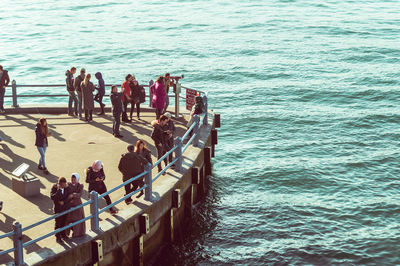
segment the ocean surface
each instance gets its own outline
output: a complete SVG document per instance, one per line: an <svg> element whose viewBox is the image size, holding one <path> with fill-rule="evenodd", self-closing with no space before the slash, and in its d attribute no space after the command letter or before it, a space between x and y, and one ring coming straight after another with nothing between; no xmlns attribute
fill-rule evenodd
<svg viewBox="0 0 400 266"><path fill-rule="evenodd" d="M178 243L165 247L154 264L178 265L400 265L400 161L399 147L400 127L400 1L293 0L249 1L230 0L220 1L112 1L96 0L74 1L40 1L2 0L0 20L0 62L18 84L64 84L66 69L72 66L85 67L88 73L102 72L106 83L121 83L127 73L133 73L142 84L168 71L173 75L185 74L182 85L209 92L210 108L221 114L222 119L209 194L196 209L193 222L184 229L184 236ZM65 93L65 88L20 89L20 93ZM65 99L21 98L19 104L31 103L65 102Z"/></svg>

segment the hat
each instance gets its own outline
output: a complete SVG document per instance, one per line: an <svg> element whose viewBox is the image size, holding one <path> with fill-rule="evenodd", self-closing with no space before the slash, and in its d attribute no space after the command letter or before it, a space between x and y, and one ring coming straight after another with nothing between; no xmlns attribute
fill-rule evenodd
<svg viewBox="0 0 400 266"><path fill-rule="evenodd" d="M79 182L79 174L77 173L72 173L72 176L70 177L75 177L78 184Z"/></svg>
<svg viewBox="0 0 400 266"><path fill-rule="evenodd" d="M169 118L173 117L172 116L169 112L167 112L163 114Z"/></svg>
<svg viewBox="0 0 400 266"><path fill-rule="evenodd" d="M102 168L103 167L101 161L99 160L97 160L93 162L92 167L92 168L94 172L99 172Z"/></svg>

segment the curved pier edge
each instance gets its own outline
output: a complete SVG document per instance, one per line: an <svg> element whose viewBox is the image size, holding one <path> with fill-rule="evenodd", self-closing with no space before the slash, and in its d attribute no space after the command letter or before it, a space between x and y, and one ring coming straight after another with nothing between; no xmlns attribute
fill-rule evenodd
<svg viewBox="0 0 400 266"><path fill-rule="evenodd" d="M184 226L183 221L192 215L192 207L206 192L207 176L211 174L211 159L214 146L211 133L216 127L213 112L209 112L209 124L201 128L199 146L194 148L192 144L184 154L182 169L179 173L173 170L169 169L167 174L158 179L153 185L153 201L145 201L143 196L121 210L114 218L108 218L100 222L100 232L89 231L85 237L71 241L67 241L65 246L45 247L38 251L24 255L25 262L29 265L86 265L95 263L98 258L96 251L93 247L97 245L96 240L101 240L102 246L102 265L140 265L151 260L166 241L174 241L175 232L180 226Z"/></svg>

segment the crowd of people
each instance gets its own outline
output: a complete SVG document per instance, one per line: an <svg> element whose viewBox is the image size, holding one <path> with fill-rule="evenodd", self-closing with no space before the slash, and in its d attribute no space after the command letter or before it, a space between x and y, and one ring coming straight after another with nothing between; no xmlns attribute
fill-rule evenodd
<svg viewBox="0 0 400 266"><path fill-rule="evenodd" d="M73 116L91 123L93 119L94 101L98 102L101 110L98 115L105 115L105 105L102 101L105 94L105 83L101 73L97 72L95 76L98 81L96 87L91 81L91 75L86 73L85 69L81 67L80 74L74 78L76 67L71 67L66 73L66 87L69 94L68 109L68 115ZM155 110L155 120L151 122L153 128L151 136L157 151L157 160L174 147L175 126L171 115L167 110L169 103L168 93L169 87L174 85L168 72L163 76L159 76L150 88L152 106ZM145 90L139 84L134 75L128 73L119 91L117 84L111 86L110 100L112 105L113 127L112 132L115 137L122 138L119 130L122 116L122 122L131 123L135 107L137 119L140 120L140 104L145 101ZM52 186L50 196L54 203L54 213L60 213L82 204L81 196L84 189L78 173L72 173L69 183L65 177L60 177L57 183ZM128 145L126 153L122 154L117 168L122 174L122 181L124 182L144 172L144 168L146 164L152 165L151 153L144 140L140 139L135 144ZM35 145L39 153L38 169L43 170L45 174L49 174L46 163L45 156L49 143L48 139L51 135L46 118L41 117L36 125L35 132ZM85 169L86 181L89 193L93 191L102 194L106 192L105 175L102 162L97 160ZM85 217L83 208L79 208L55 219L55 229L62 228L68 224L73 223ZM61 242L68 238L72 229L72 237L79 237L85 235L86 230L84 222L74 226L69 230L65 230L56 234L57 242ZM8 72L0 66L0 112L4 112L3 101L5 88L9 82ZM141 188L142 189L136 198L143 196L144 179L141 177L125 185L125 196ZM165 166L173 162L173 153L164 159ZM107 194L104 198L108 207L113 202ZM110 207L108 211L112 214L118 213L114 207ZM130 196L125 201L128 205L133 201ZM158 163L158 172L162 172L162 164ZM194 108L190 115L195 115ZM132 109L128 112L129 103ZM0 211L3 205L0 201ZM175 165L171 165L172 170Z"/></svg>

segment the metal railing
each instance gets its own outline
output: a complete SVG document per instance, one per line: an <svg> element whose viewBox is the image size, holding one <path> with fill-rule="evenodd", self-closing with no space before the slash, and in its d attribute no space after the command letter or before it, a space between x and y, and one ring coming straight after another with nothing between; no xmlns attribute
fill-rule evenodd
<svg viewBox="0 0 400 266"><path fill-rule="evenodd" d="M63 231L76 225L85 222L90 219L91 230L95 232L99 232L99 215L114 206L129 198L133 195L143 190L145 195L144 199L148 201L152 201L152 185L158 178L174 164L176 173L182 171L183 154L191 144L195 147L199 147L200 131L200 127L208 125L208 109L207 94L203 92L204 112L200 115L194 115L192 124L182 137L176 137L174 147L166 153L156 162L152 166L149 162L144 168L144 172L128 180L100 195L95 191L91 191L89 200L77 206L63 212L53 215L31 225L24 227L18 222L13 223L13 231L0 235L0 240L7 237L13 237L13 247L6 250L0 251L0 256L14 251L14 261L15 265L24 265L23 254L23 249L37 242ZM72 223L31 240L23 243L22 238L22 233L54 219L67 214L90 204L90 215ZM99 209L98 200L112 193L130 183L138 179L144 177L145 181L145 185L101 209ZM175 159L166 166L166 167L152 178L152 169L156 167L166 158L173 153L175 151ZM192 135L184 147L183 145L184 141L192 132ZM65 85L56 85L60 87Z"/></svg>
<svg viewBox="0 0 400 266"><path fill-rule="evenodd" d="M18 102L18 98L27 98L48 97L69 97L69 94L18 94L17 88L57 88L61 87L65 88L66 86L65 84L43 85L17 85L17 82L14 80L12 80L11 85L6 86L11 88L11 95L9 94L4 95L5 98L12 98L12 107L16 108L19 107ZM180 96L180 90L177 90L177 92L173 94L169 94L168 97L175 99L175 116L178 117L179 115L179 103L180 99L185 99L185 97ZM152 107L152 102L151 100L153 95L149 89L148 95L147 93L145 98L149 98L149 107ZM153 80L150 80L148 85L140 85L146 88L148 88L155 83ZM105 84L105 87L110 87L115 84ZM106 94L104 96L108 98L109 94ZM187 87L181 87L187 89ZM205 93L200 91L198 92ZM179 84L180 87L180 83Z"/></svg>

